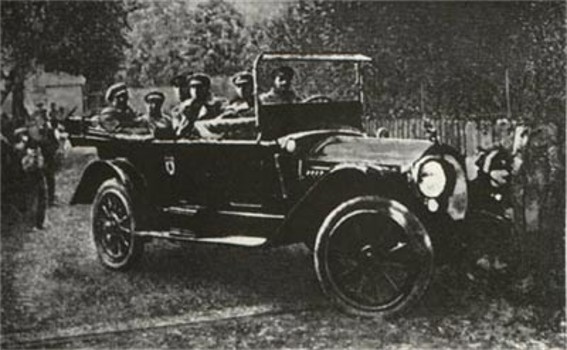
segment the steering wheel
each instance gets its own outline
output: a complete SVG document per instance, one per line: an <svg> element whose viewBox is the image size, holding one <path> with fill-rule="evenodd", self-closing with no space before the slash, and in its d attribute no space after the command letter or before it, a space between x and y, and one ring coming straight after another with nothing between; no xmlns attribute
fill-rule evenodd
<svg viewBox="0 0 567 350"><path fill-rule="evenodd" d="M327 103L332 101L332 99L327 96L323 95L314 95L309 97L308 97L301 101L303 103Z"/></svg>

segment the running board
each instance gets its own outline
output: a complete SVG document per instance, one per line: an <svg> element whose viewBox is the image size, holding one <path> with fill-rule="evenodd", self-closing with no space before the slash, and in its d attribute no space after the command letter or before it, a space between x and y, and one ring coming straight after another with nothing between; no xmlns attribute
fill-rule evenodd
<svg viewBox="0 0 567 350"><path fill-rule="evenodd" d="M210 212L213 214L230 216L272 220L284 220L286 215L279 214L259 212L254 211L232 210L218 210ZM168 207L163 209L164 212L172 214L184 215L189 216L193 216L205 209L205 207L199 206L185 206L183 207Z"/></svg>
<svg viewBox="0 0 567 350"><path fill-rule="evenodd" d="M261 237L236 235L232 236L206 237L199 237L192 233L171 231L173 232L161 231L136 231L134 235L141 237L145 237L167 239L178 241L201 243L218 244L245 247L258 247L267 242L267 238Z"/></svg>

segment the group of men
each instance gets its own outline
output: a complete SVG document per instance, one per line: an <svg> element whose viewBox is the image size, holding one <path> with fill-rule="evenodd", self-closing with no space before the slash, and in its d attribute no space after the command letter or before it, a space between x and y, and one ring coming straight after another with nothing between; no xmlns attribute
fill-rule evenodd
<svg viewBox="0 0 567 350"><path fill-rule="evenodd" d="M149 92L144 98L147 108L146 115L138 116L129 105L128 87L123 83L114 84L108 89L105 97L109 106L103 109L95 121L101 129L111 132L119 132L135 134L151 133L158 138L202 138L217 139L231 137L228 135L250 135L249 131L254 128L255 123L254 114L254 81L251 73L244 71L233 76L231 80L236 92L236 97L228 101L214 96L211 91L211 80L207 75L200 73L180 75L171 82L178 90L179 102L168 115L162 111L165 100L165 95L157 90ZM261 104L283 104L300 102L300 100L292 88L292 80L294 76L294 72L292 68L285 66L276 69L272 72L273 86L269 91L258 96Z"/></svg>
<svg viewBox="0 0 567 350"><path fill-rule="evenodd" d="M55 175L60 159L61 152L60 131L62 127L61 120L64 116L64 112L57 108L55 103L51 103L48 111L41 102L36 105L36 109L25 121L15 120L3 112L1 133L2 145L2 197L7 200L2 202L7 204L4 213L14 209L20 214L29 215L28 221L32 221L37 228L43 227L47 205L51 206L57 203L55 180Z"/></svg>

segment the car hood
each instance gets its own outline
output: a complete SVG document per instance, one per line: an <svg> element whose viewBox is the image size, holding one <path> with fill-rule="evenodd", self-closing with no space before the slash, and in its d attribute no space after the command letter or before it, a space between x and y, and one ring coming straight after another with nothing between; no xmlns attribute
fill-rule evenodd
<svg viewBox="0 0 567 350"><path fill-rule="evenodd" d="M371 138L365 137L340 135L330 137L317 144L310 152L309 158L313 160L335 163L371 163L379 165L394 166L406 169L426 152L426 150L433 146L433 143L427 140L416 140L381 138Z"/></svg>

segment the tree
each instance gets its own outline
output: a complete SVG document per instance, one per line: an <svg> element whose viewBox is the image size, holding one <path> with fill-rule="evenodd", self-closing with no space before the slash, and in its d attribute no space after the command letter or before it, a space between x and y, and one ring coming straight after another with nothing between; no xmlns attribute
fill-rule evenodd
<svg viewBox="0 0 567 350"><path fill-rule="evenodd" d="M212 75L233 73L247 66L248 62L246 53L249 46L249 38L242 15L230 4L222 0L210 0L195 6L182 0L165 1L140 2L140 9L131 13L129 19L132 24L132 30L128 37L132 45L126 52L129 82L139 86L168 84L171 78L186 71L201 71Z"/></svg>
<svg viewBox="0 0 567 350"><path fill-rule="evenodd" d="M513 115L540 118L552 115L561 119L565 100L565 44L563 15L566 3L558 1L538 2L425 2L409 3L353 1L343 2L315 1L300 1L293 4L282 17L264 24L266 34L258 35L261 49L304 51L356 51L366 53L374 58L374 63L366 72L367 89L372 110L379 116L448 115L459 117L478 115L502 115L506 113L505 76L509 72Z"/></svg>
<svg viewBox="0 0 567 350"><path fill-rule="evenodd" d="M126 17L128 9L125 3L118 1L41 1L6 1L2 3L1 14L1 29L3 35L1 45L2 73L6 83L7 93L13 93L13 111L16 118L25 118L27 114L23 103L25 79L39 64L43 65L46 71L62 71L74 74L83 74L89 82L101 84L113 76L119 68L123 58L123 49L127 44L123 33L127 27Z"/></svg>

